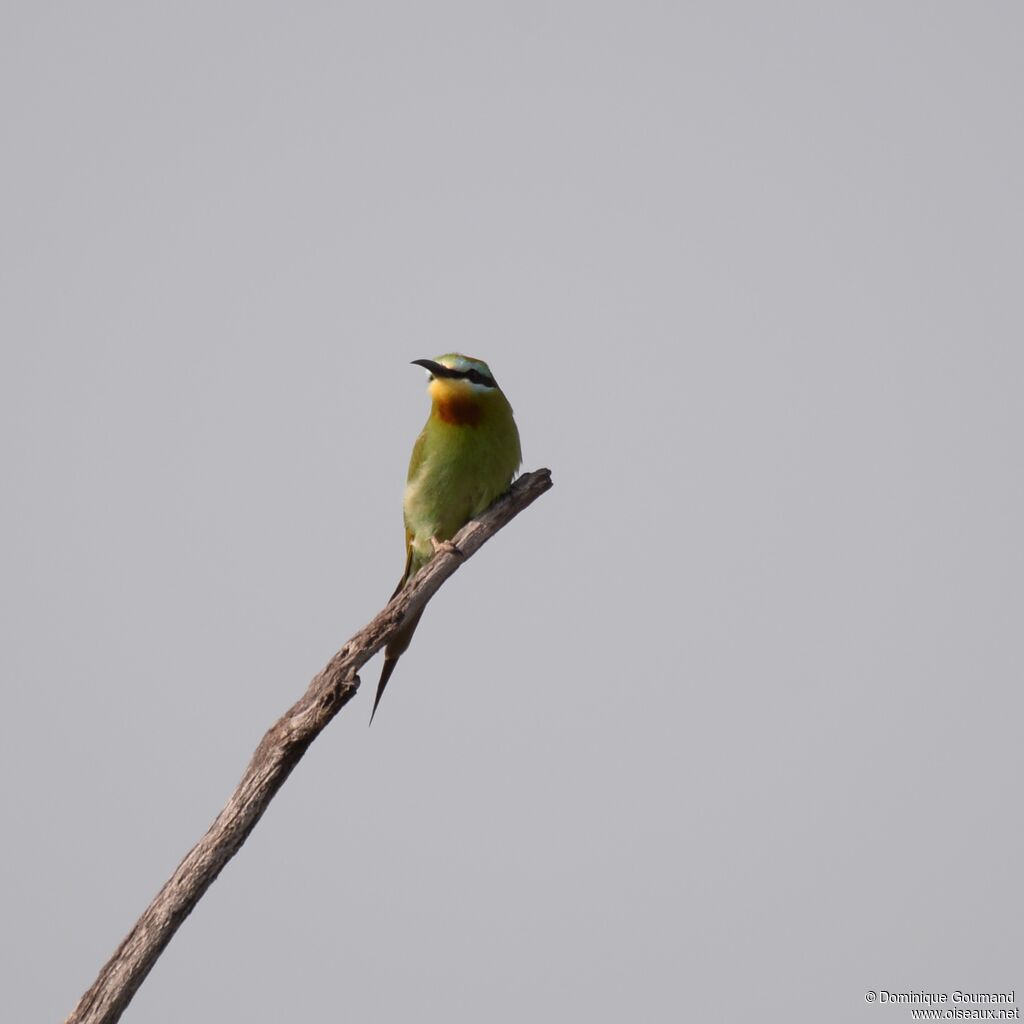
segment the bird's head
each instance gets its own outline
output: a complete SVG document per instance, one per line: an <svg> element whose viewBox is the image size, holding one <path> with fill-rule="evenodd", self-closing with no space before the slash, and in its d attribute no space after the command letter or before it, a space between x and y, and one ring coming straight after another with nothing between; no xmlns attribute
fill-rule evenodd
<svg viewBox="0 0 1024 1024"><path fill-rule="evenodd" d="M461 425L477 425L490 399L501 394L493 375L486 363L481 360L455 353L440 356L433 360L423 359L414 360L412 364L421 366L429 372L429 390L435 411L444 421Z"/></svg>

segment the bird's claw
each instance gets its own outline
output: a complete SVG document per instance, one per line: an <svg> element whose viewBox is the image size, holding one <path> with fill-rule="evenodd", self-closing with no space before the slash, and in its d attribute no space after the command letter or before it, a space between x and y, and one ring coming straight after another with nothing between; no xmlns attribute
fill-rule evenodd
<svg viewBox="0 0 1024 1024"><path fill-rule="evenodd" d="M435 556L441 554L453 554L462 557L463 553L451 540L440 541L436 538L432 536L431 541Z"/></svg>

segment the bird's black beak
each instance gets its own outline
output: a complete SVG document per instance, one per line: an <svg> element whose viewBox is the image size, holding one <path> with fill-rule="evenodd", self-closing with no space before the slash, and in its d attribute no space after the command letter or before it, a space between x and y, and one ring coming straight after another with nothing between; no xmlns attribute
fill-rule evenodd
<svg viewBox="0 0 1024 1024"><path fill-rule="evenodd" d="M418 359L412 361L411 365L417 365L423 367L435 377L439 377L454 376L453 371L439 363L428 359Z"/></svg>

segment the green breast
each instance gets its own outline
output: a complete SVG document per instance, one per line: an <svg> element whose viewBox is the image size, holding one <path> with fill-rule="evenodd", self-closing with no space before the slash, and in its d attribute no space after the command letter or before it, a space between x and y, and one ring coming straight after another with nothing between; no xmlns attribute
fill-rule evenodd
<svg viewBox="0 0 1024 1024"><path fill-rule="evenodd" d="M511 408L502 394L498 392L484 399L478 422L474 425L446 422L433 411L415 446L410 464L404 506L406 527L413 536L414 560L424 565L434 552L429 539L448 540L469 520L481 512L508 488L521 461L520 443Z"/></svg>

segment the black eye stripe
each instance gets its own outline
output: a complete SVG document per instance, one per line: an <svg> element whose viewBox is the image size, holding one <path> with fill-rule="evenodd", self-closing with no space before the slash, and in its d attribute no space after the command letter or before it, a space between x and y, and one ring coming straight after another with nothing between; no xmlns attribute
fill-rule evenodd
<svg viewBox="0 0 1024 1024"><path fill-rule="evenodd" d="M455 370L438 364L438 369L434 371L434 375L450 379L464 379L479 385L490 388L496 387L496 383L494 379L485 375L476 369L462 370Z"/></svg>

